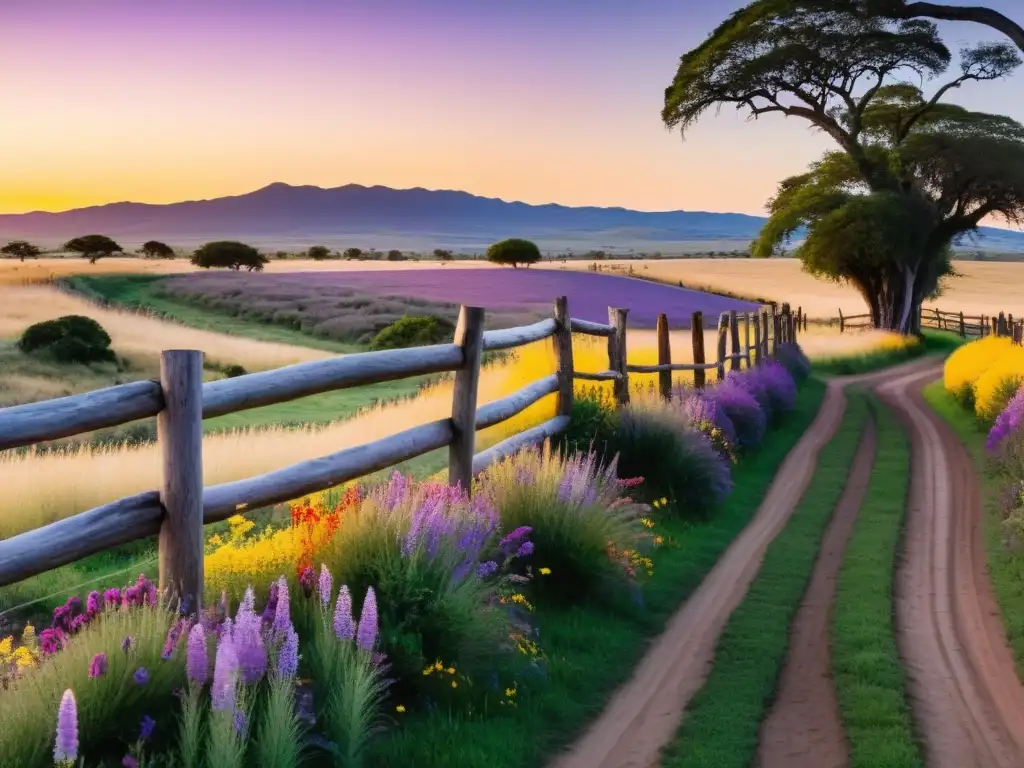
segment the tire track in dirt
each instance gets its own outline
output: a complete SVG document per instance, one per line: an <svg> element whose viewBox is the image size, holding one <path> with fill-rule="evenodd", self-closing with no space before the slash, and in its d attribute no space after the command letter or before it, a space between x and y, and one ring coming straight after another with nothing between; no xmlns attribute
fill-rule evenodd
<svg viewBox="0 0 1024 768"><path fill-rule="evenodd" d="M876 451L876 430L873 421L868 421L844 490L827 529L806 591L791 628L788 652L772 706L760 729L756 766L760 768L842 768L849 763L848 751L831 674L829 625L837 580L846 546L856 522L871 478Z"/></svg>
<svg viewBox="0 0 1024 768"><path fill-rule="evenodd" d="M981 530L981 495L971 458L953 432L927 405L920 393L922 385L938 377L941 368L937 365L922 372L909 373L877 388L880 395L909 427L912 444L912 473L902 557L896 573L895 602L897 637L908 676L908 685L917 730L924 743L928 768L1019 768L1024 765L1024 688L1019 681L987 574Z"/></svg>
<svg viewBox="0 0 1024 768"><path fill-rule="evenodd" d="M650 768L659 764L660 750L673 738L682 720L687 704L703 684L712 665L717 640L734 608L741 602L761 564L768 545L786 523L805 491L816 466L817 455L835 434L845 410L844 386L854 383L869 383L890 377L896 372L917 371L932 364L927 360L917 360L886 372L831 379L817 416L805 434L787 456L753 518L722 555L716 565L670 621L662 635L652 644L629 681L616 692L601 714L566 752L552 760L551 768Z"/></svg>

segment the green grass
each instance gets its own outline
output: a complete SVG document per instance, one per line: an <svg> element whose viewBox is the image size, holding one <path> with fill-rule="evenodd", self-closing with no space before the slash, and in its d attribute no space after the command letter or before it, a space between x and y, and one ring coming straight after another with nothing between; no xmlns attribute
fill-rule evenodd
<svg viewBox="0 0 1024 768"><path fill-rule="evenodd" d="M254 322L164 296L158 289L158 283L168 277L162 275L105 274L101 275L80 275L67 278L63 282L73 290L89 298L106 301L125 308L150 310L168 319L191 327L266 341L283 343L341 353L363 351L362 347L313 336L304 332L267 323Z"/></svg>
<svg viewBox="0 0 1024 768"><path fill-rule="evenodd" d="M518 707L508 711L490 711L485 718L457 712L437 712L431 715L417 711L412 702L402 702L408 709L402 728L376 744L373 765L430 768L485 765L491 768L534 768L545 763L555 750L570 742L601 709L615 688L627 678L650 642L711 569L729 544L751 519L785 457L813 420L824 393L824 384L812 378L801 391L796 412L788 422L770 434L761 450L734 467L735 491L711 521L694 526L667 519L655 529L666 538L666 545L654 553L654 577L645 589L643 609L611 610L607 605L579 604L565 611L538 607L535 617L540 629L540 644L547 658L547 682L520 681Z"/></svg>
<svg viewBox="0 0 1024 768"><path fill-rule="evenodd" d="M705 684L691 702L681 728L661 761L664 768L746 768L755 759L759 728L768 709L788 650L790 626L810 579L824 531L841 496L869 414L865 395L851 392L845 416L836 435L820 453L814 477L786 526L769 545L761 568L742 603L734 611L716 646L714 665Z"/></svg>
<svg viewBox="0 0 1024 768"><path fill-rule="evenodd" d="M967 341L954 334L943 331L924 330L923 341L912 346L899 349L887 349L849 356L814 360L813 367L816 372L823 375L855 375L873 372L928 354L948 354Z"/></svg>
<svg viewBox="0 0 1024 768"><path fill-rule="evenodd" d="M971 411L964 410L945 389L940 379L927 387L923 393L928 403L949 425L958 435L972 457L982 485L984 506L983 515L983 532L989 576L1002 617L1007 637L1014 655L1018 676L1024 679L1024 549L1007 547L1000 506L1000 498L1003 490L1002 481L988 472L984 445L988 430Z"/></svg>
<svg viewBox="0 0 1024 768"><path fill-rule="evenodd" d="M906 698L905 676L897 647L893 617L893 573L905 516L909 481L910 443L903 427L882 404L872 398L872 406L877 410L877 452L869 487L846 550L838 579L831 626L831 649L833 677L853 768L924 768L923 757L914 736L912 720Z"/></svg>

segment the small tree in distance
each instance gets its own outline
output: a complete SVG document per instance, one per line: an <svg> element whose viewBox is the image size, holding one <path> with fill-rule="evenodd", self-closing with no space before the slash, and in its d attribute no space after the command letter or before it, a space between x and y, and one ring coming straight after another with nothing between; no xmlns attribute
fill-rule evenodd
<svg viewBox="0 0 1024 768"><path fill-rule="evenodd" d="M330 250L327 246L321 245L314 245L309 248L307 252L308 257L313 260L325 260L329 258L330 254Z"/></svg>
<svg viewBox="0 0 1024 768"><path fill-rule="evenodd" d="M80 254L89 260L92 265L100 259L123 251L122 247L109 237L95 234L75 238L64 244L64 250Z"/></svg>
<svg viewBox="0 0 1024 768"><path fill-rule="evenodd" d="M344 251L343 255L344 259L349 260L356 260L361 258L363 253L361 249L356 247L350 247Z"/></svg>
<svg viewBox="0 0 1024 768"><path fill-rule="evenodd" d="M443 249L434 249L433 253L434 257L440 261L446 262L454 260L454 255L451 250Z"/></svg>
<svg viewBox="0 0 1024 768"><path fill-rule="evenodd" d="M387 252L386 260L391 261L403 261L408 258L399 250L395 249L392 249Z"/></svg>
<svg viewBox="0 0 1024 768"><path fill-rule="evenodd" d="M262 271L265 264L270 260L252 246L236 241L214 241L206 244L196 250L191 259L191 263L201 268L227 268L237 271L242 267L246 267L248 271Z"/></svg>
<svg viewBox="0 0 1024 768"><path fill-rule="evenodd" d="M143 244L138 253L148 258L156 258L171 259L175 258L175 251L168 245L159 241L151 240Z"/></svg>
<svg viewBox="0 0 1024 768"><path fill-rule="evenodd" d="M20 259L23 263L26 258L37 258L42 253L41 249L33 244L23 240L13 240L6 245L0 248L0 253L12 257Z"/></svg>
<svg viewBox="0 0 1024 768"><path fill-rule="evenodd" d="M487 260L497 264L510 265L517 269L520 264L527 266L541 261L541 254L536 244L528 240L517 238L512 238L497 242L488 247L486 254Z"/></svg>

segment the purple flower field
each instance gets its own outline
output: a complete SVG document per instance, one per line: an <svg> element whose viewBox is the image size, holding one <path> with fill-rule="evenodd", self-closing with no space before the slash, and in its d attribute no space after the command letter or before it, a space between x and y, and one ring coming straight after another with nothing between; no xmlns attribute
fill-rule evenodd
<svg viewBox="0 0 1024 768"><path fill-rule="evenodd" d="M292 298L299 288L308 292L311 299L348 294L386 298L399 297L428 304L475 305L505 313L515 311L546 316L554 299L562 294L568 296L571 316L597 322L607 322L607 307L614 306L629 309L629 326L637 328L654 328L659 312L667 312L671 328L688 328L692 312L703 311L706 316L705 324L713 324L721 312L735 309L742 312L756 310L756 304L677 287L611 275L555 270L434 269L428 270L347 271L244 275L234 274L191 274L166 280L168 291L176 295L200 294L208 298L215 290L269 298L277 291Z"/></svg>

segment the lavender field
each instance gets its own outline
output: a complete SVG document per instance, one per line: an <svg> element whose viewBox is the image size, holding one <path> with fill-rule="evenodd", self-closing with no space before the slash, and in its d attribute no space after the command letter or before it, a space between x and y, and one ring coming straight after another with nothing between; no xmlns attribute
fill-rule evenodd
<svg viewBox="0 0 1024 768"><path fill-rule="evenodd" d="M618 276L570 271L483 268L450 270L440 268L429 270L406 270L264 274L217 273L176 276L162 281L162 293L216 310L278 324L345 341L362 342L402 315L434 314L454 319L459 303L489 308L489 327L505 327L547 316L555 296L567 295L573 317L605 323L609 305L629 309L629 325L635 328L654 328L659 312L667 312L672 328L688 328L692 312L701 310L714 321L721 311L757 309L754 304L687 289Z"/></svg>

